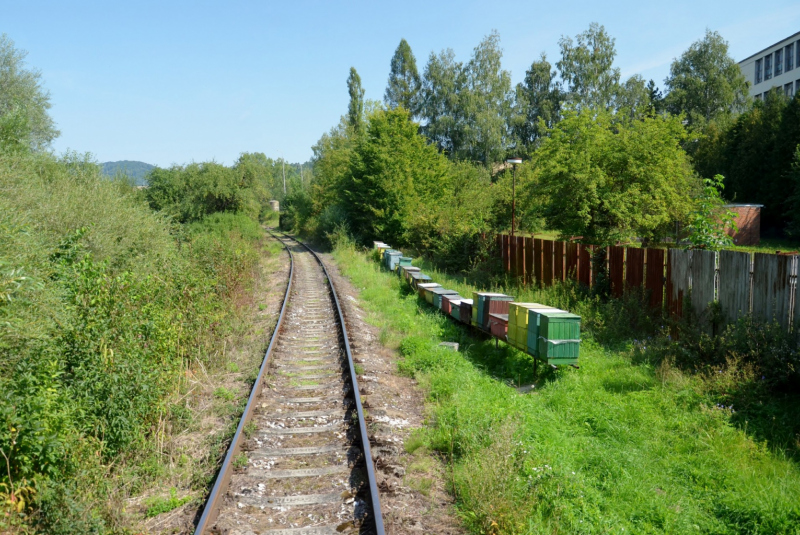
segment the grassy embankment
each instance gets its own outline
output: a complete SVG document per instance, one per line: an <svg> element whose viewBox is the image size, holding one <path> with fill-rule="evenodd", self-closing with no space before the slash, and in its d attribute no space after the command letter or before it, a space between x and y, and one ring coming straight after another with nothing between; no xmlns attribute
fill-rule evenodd
<svg viewBox="0 0 800 535"><path fill-rule="evenodd" d="M108 181L88 158L72 154L59 158L44 154L0 154L0 422L0 531L75 533L124 531L127 500L153 487L182 480L187 484L175 503L202 497L214 472L227 435L224 429L193 444L196 458L168 445L192 426L197 414L195 377L223 371L228 364L224 345L244 330L241 314L259 257L263 233L257 221L242 214L212 214L189 225L178 225L151 210L140 194L125 183ZM218 417L235 419L236 401L222 391Z"/></svg>
<svg viewBox="0 0 800 535"><path fill-rule="evenodd" d="M710 373L689 373L670 365L671 361L648 358L649 343L664 335L659 320L641 312L635 300L603 303L566 286L543 290L508 290L522 301L536 301L573 310L584 317L580 369L542 370L534 377L530 356L472 332L432 309L404 287L396 276L383 272L368 256L342 244L334 253L342 271L361 290L360 299L370 322L381 328L381 342L401 351L400 371L416 376L426 393L431 423L406 444L407 451L423 448L439 452L448 460L452 489L465 524L474 533L800 533L800 470L798 466L798 420L790 411L795 398L771 400L770 394L759 390L748 370L731 363ZM426 269L440 284L467 294L473 290L463 281ZM742 421L739 406L722 405L733 392L749 392L747 420ZM455 353L436 347L440 341L459 341L462 351ZM512 386L534 382L534 392L522 395ZM635 333L652 333L645 341Z"/></svg>

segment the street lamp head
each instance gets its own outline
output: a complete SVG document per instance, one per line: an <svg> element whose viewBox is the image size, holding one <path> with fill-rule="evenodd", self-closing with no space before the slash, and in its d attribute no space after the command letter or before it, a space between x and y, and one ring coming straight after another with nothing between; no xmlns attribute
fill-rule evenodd
<svg viewBox="0 0 800 535"><path fill-rule="evenodd" d="M516 157L511 157L507 159L506 162L512 164L521 164L522 162L522 158Z"/></svg>

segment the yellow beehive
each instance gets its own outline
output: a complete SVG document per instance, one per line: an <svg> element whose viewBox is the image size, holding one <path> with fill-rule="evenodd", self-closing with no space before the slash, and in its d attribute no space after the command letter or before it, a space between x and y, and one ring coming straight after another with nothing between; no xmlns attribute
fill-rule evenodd
<svg viewBox="0 0 800 535"><path fill-rule="evenodd" d="M529 309L544 310L551 310L556 308L536 303L509 303L509 315L508 338L511 344L518 349L525 351L527 348L528 314Z"/></svg>

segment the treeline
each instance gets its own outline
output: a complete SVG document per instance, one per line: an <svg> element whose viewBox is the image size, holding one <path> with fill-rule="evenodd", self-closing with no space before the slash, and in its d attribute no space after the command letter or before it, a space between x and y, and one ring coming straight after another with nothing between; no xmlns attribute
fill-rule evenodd
<svg viewBox="0 0 800 535"><path fill-rule="evenodd" d="M732 215L722 208L725 198L745 202L742 181L726 168L709 164L724 151L711 140L724 138L722 125L733 125L762 108L749 100L747 84L722 37L710 31L672 63L663 94L653 81L634 76L624 81L615 65L615 40L599 25L593 23L586 32L559 40L561 55L553 66L544 55L533 61L523 81L512 89L510 73L502 68L502 50L497 32L480 42L467 62L457 61L451 49L431 54L421 73L408 43L402 40L394 55L383 103L366 99L357 70L352 67L347 81L350 103L339 124L313 145L314 176L310 187L287 198L284 226L322 235L343 228L364 243L380 238L396 246L411 246L458 270L471 270L489 245L483 234L510 230L513 194L516 199L516 231L555 230L565 237L580 236L588 243L605 244L637 238L652 243L672 239L678 222L693 246L715 248L730 242L724 231ZM515 179L506 158L523 157ZM799 142L785 136L784 145ZM756 155L763 164L769 156Z"/></svg>
<svg viewBox="0 0 800 535"><path fill-rule="evenodd" d="M89 155L54 155L46 149L58 133L48 115L49 95L42 89L39 73L25 65L24 56L4 34L0 40L0 203L0 467L0 532L97 533L124 531L123 508L125 498L158 480L162 460L158 442L185 429L186 406L175 403L193 369L220 366L223 341L230 336L241 312L241 295L251 284L263 234L258 218L268 215L263 206L273 196L282 197L283 165L260 154L244 154L232 168L210 163L153 170L148 190L135 190L125 180L109 181ZM301 167L286 165L287 184L299 188Z"/></svg>

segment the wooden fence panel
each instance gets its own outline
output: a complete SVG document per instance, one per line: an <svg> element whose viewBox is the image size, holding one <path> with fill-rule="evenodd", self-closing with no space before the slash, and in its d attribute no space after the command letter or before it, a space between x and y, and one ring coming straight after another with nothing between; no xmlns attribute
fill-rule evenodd
<svg viewBox="0 0 800 535"><path fill-rule="evenodd" d="M534 276L536 280L537 285L541 286L542 282L542 239L538 239L534 238Z"/></svg>
<svg viewBox="0 0 800 535"><path fill-rule="evenodd" d="M644 278L644 271L645 249L632 247L626 249L625 272L625 286L629 288L642 286Z"/></svg>
<svg viewBox="0 0 800 535"><path fill-rule="evenodd" d="M789 315L791 283L791 278L794 274L795 257L791 256L760 253L754 254L753 271L752 302L752 311L754 318L769 322L775 320L787 330L789 325Z"/></svg>
<svg viewBox="0 0 800 535"><path fill-rule="evenodd" d="M509 239L508 235L503 234L502 237L501 252L502 250L501 256L503 264L503 268L505 272L510 271L509 260Z"/></svg>
<svg viewBox="0 0 800 535"><path fill-rule="evenodd" d="M734 323L741 317L750 313L751 262L750 253L727 250L721 250L719 254L719 300L721 309L727 322Z"/></svg>
<svg viewBox="0 0 800 535"><path fill-rule="evenodd" d="M525 238L525 262L526 284L531 284L533 279L534 251L533 238Z"/></svg>
<svg viewBox="0 0 800 535"><path fill-rule="evenodd" d="M701 323L707 329L711 326L706 313L708 307L715 299L716 257L716 252L712 251L698 250L692 251L691 272L691 279L692 289L691 304Z"/></svg>
<svg viewBox="0 0 800 535"><path fill-rule="evenodd" d="M591 245L579 244L579 282L587 286L591 287L594 281L593 276L591 260L593 255L593 246Z"/></svg>
<svg viewBox="0 0 800 535"><path fill-rule="evenodd" d="M509 261L510 269L509 271L512 277L516 277L518 275L517 270L517 245L516 238L512 236L508 236L509 244Z"/></svg>
<svg viewBox="0 0 800 535"><path fill-rule="evenodd" d="M574 242L567 242L565 248L565 279L578 280L579 274L578 269L579 263L578 244Z"/></svg>
<svg viewBox="0 0 800 535"><path fill-rule="evenodd" d="M542 270L542 282L544 286L550 286L553 282L553 240L542 240L542 261L543 265Z"/></svg>
<svg viewBox="0 0 800 535"><path fill-rule="evenodd" d="M665 251L662 249L646 249L646 272L645 287L650 293L650 306L655 309L660 309L663 307L664 291L664 273Z"/></svg>
<svg viewBox="0 0 800 535"><path fill-rule="evenodd" d="M625 248L617 246L610 246L608 253L609 275L612 295L615 297L621 297L623 293L623 276Z"/></svg>
<svg viewBox="0 0 800 535"><path fill-rule="evenodd" d="M524 278L525 274L525 265L524 261L525 257L524 241L524 237L518 236L516 239L516 255L517 277Z"/></svg>
<svg viewBox="0 0 800 535"><path fill-rule="evenodd" d="M553 246L554 248L554 273L553 273L555 281L564 281L564 247L565 243L561 241L556 241Z"/></svg>
<svg viewBox="0 0 800 535"><path fill-rule="evenodd" d="M681 317L683 313L683 308L684 298L688 293L691 287L691 259L692 251L676 249L669 249L667 259L667 297L668 309L673 316L677 317Z"/></svg>

